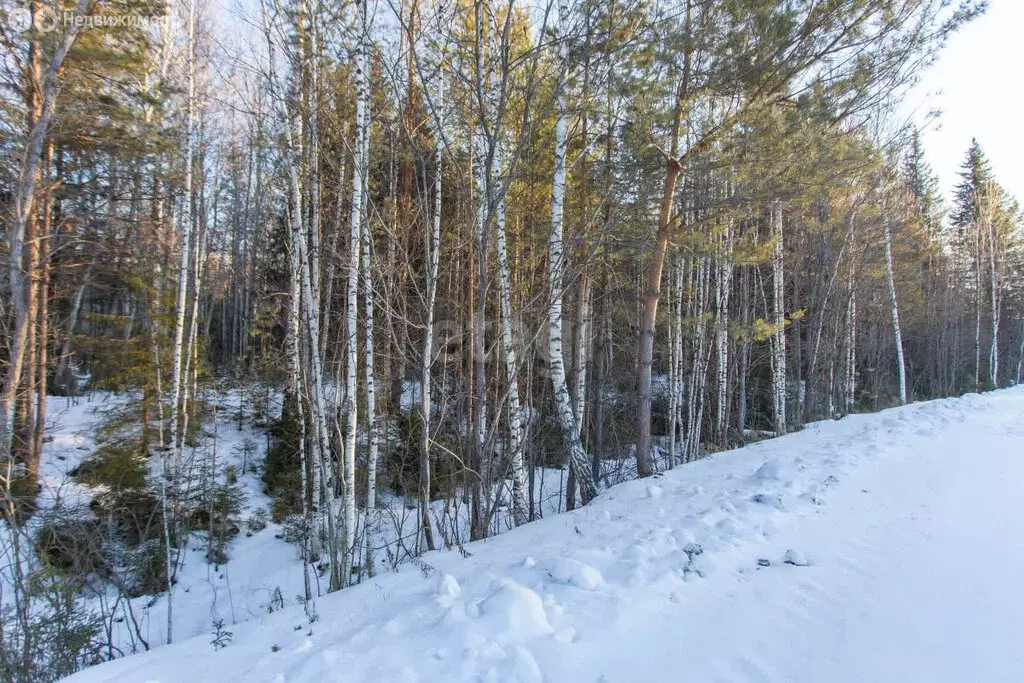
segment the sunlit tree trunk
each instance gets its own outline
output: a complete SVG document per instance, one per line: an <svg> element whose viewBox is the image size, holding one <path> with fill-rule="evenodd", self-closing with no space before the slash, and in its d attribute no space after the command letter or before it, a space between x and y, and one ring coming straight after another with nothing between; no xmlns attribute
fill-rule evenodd
<svg viewBox="0 0 1024 683"><path fill-rule="evenodd" d="M991 335L989 357L990 381L992 388L998 388L999 354L1000 296L1000 282L997 265L998 240L995 211L999 196L997 187L992 182L990 187L984 192L981 220L985 223L987 231L990 291L990 303Z"/></svg>
<svg viewBox="0 0 1024 683"><path fill-rule="evenodd" d="M896 348L899 394L900 405L907 403L906 374L903 342L901 328L897 293L895 284L894 265L893 261L891 227L887 207L886 189L883 170L879 170L879 187L886 260L886 266L887 282L890 296L891 312L891 320Z"/></svg>
<svg viewBox="0 0 1024 683"><path fill-rule="evenodd" d="M181 250L176 301L176 318L172 350L171 404L170 409L171 425L169 435L171 449L175 452L173 460L175 465L179 462L183 436L179 437L179 420L182 391L182 350L184 339L188 279L194 216L193 165L195 138L196 104L195 99L195 42L196 0L191 0L189 4L187 52L187 110L185 140L185 194L181 219ZM164 451L161 456L161 494L168 583L167 644L171 644L173 633L173 595L174 591L171 531L174 505L167 498L174 495L169 486L170 479L177 477Z"/></svg>
<svg viewBox="0 0 1024 683"><path fill-rule="evenodd" d="M669 448L667 465L670 470L676 466L677 437L681 426L683 375L682 368L683 344L682 324L683 310L683 269L677 263L673 280L674 286L670 284L669 289L672 317L670 328L670 347L669 402Z"/></svg>
<svg viewBox="0 0 1024 683"><path fill-rule="evenodd" d="M511 505L514 523L519 526L526 521L527 512L525 494L525 475L523 457L523 419L519 393L519 362L513 334L513 315L511 305L511 286L506 231L505 199L500 197L496 206L497 250L499 277L502 346L508 387L509 431L510 435L509 446L510 477L512 481ZM492 177L496 177L502 163L502 146L499 139L494 161Z"/></svg>
<svg viewBox="0 0 1024 683"><path fill-rule="evenodd" d="M784 434L787 428L786 405L786 387L787 381L786 358L784 284L784 264L783 223L781 203L777 200L772 203L770 218L772 236L774 240L772 262L773 288L772 320L774 328L771 338L771 357L773 412L775 433Z"/></svg>
<svg viewBox="0 0 1024 683"><path fill-rule="evenodd" d="M721 447L726 444L726 438L728 397L729 339L729 304L732 287L733 265L734 228L732 218L727 220L726 231L718 247L716 275L716 308L715 327L716 383L715 438Z"/></svg>
<svg viewBox="0 0 1024 683"><path fill-rule="evenodd" d="M364 203L363 196L368 165L367 150L369 91L366 79L367 31L367 13L366 0L358 0L358 32L355 61L356 114L354 147L355 155L352 203L350 221L350 253L348 283L345 401L344 468L344 518L341 569L338 579L340 588L347 585L352 564L356 530L355 497L355 462L357 419L357 303L360 266L360 242Z"/></svg>
<svg viewBox="0 0 1024 683"><path fill-rule="evenodd" d="M363 565L370 576L374 574L371 531L376 531L377 470L379 449L379 437L376 410L376 382L374 352L374 289L371 266L372 238L369 220L363 220L362 270L365 305L365 374L367 405L368 448L367 471L367 496L364 514L365 556ZM369 134L364 139L363 159L369 159ZM366 176L364 176L363 199L364 203L363 216L369 215L364 206L367 200Z"/></svg>
<svg viewBox="0 0 1024 683"><path fill-rule="evenodd" d="M426 281L426 317L421 368L420 413L421 424L418 485L420 525L427 549L434 550L434 542L429 513L431 465L431 431L432 371L434 360L434 325L439 266L441 223L444 139L444 86L443 77L439 77L438 94L434 107L435 141L435 175L433 212L430 232L424 245L427 258Z"/></svg>
<svg viewBox="0 0 1024 683"><path fill-rule="evenodd" d="M52 121L56 104L58 75L77 36L80 25L77 21L85 12L90 0L80 0L74 11L74 21L68 25L57 45L44 76L41 68L29 76L34 82L31 87L38 88L34 114L30 116L26 145L18 170L18 176L11 200L11 219L8 224L7 248L9 253L8 270L10 294L14 317L14 325L10 332L7 372L0 387L0 465L4 470L0 494L6 494L12 482L13 474L11 411L18 389L22 382L29 328L33 324L28 311L25 285L22 274L26 231L35 214L35 197L42 163L46 135ZM34 43L34 49L39 50L38 43Z"/></svg>
<svg viewBox="0 0 1024 683"><path fill-rule="evenodd" d="M564 92L560 92L556 106L554 179L552 189L552 218L549 242L549 281L550 296L548 316L548 327L549 339L548 348L549 370L551 374L557 415L564 442L569 452L569 463L580 489L583 505L587 503L597 495L597 487L593 479L589 460L582 446L577 418L574 413L567 384L562 344L563 326L564 263L563 222L566 180L567 124L567 107ZM558 7L559 18L558 25L562 31L568 24L568 8L566 0L560 0ZM567 52L564 34L560 36L559 50L564 59Z"/></svg>
<svg viewBox="0 0 1024 683"><path fill-rule="evenodd" d="M851 262L849 280L849 289L846 312L844 401L846 412L851 412L855 406L856 388L856 354L857 315L856 292L854 285L854 267Z"/></svg>

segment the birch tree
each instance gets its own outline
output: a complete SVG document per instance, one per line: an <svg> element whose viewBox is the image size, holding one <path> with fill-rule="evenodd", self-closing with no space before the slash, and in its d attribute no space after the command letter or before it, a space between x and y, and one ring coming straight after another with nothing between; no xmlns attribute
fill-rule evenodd
<svg viewBox="0 0 1024 683"><path fill-rule="evenodd" d="M554 175L552 190L552 217L549 244L549 275L548 279L550 294L548 318L548 361L553 387L556 410L564 442L569 453L569 464L581 492L582 503L586 504L597 495L597 487L593 479L588 457L582 446L578 421L573 409L567 384L562 344L563 328L564 261L563 226L566 179L566 157L568 140L567 121L568 116L563 85L557 96L555 128ZM569 9L567 0L558 0L558 19L554 33L563 64L568 54L568 39Z"/></svg>
<svg viewBox="0 0 1024 683"><path fill-rule="evenodd" d="M899 393L899 400L901 405L907 403L906 376L906 371L898 302L895 279L892 249L892 231L887 206L885 177L884 169L879 171L878 180L886 263L886 277L890 297L891 311L891 317L897 361L897 366Z"/></svg>
<svg viewBox="0 0 1024 683"><path fill-rule="evenodd" d="M355 459L357 424L357 362L358 340L357 319L358 285L360 270L360 247L364 202L363 194L367 169L369 88L366 78L366 66L368 30L367 0L360 0L357 5L354 87L356 100L356 115L353 147L355 156L352 200L350 218L350 242L347 303L344 417L344 493L343 502L344 514L341 568L337 578L339 588L347 585L352 562L356 531L355 496Z"/></svg>
<svg viewBox="0 0 1024 683"><path fill-rule="evenodd" d="M773 295L772 300L772 319L773 329L771 340L772 400L775 432L780 435L786 433L787 427L786 401L787 397L786 340L784 247L783 242L783 218L781 202L777 199L772 203L770 213L771 233L773 241L772 268Z"/></svg>

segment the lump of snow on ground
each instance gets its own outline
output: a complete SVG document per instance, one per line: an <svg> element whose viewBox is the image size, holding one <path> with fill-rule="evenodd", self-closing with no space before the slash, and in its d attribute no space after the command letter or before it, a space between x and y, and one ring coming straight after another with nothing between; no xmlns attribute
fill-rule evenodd
<svg viewBox="0 0 1024 683"><path fill-rule="evenodd" d="M509 578L502 578L494 582L491 594L478 604L479 617L485 630L500 642L521 642L553 633L541 597L534 591Z"/></svg>
<svg viewBox="0 0 1024 683"><path fill-rule="evenodd" d="M451 600L458 598L461 592L461 587L456 579L448 573L443 573L439 582L438 591L439 596Z"/></svg>
<svg viewBox="0 0 1024 683"><path fill-rule="evenodd" d="M591 591L596 590L605 584L604 578L596 568L581 562L567 558L556 558L548 567L548 573L555 582L573 586L585 590Z"/></svg>
<svg viewBox="0 0 1024 683"><path fill-rule="evenodd" d="M792 549L786 551L784 558L784 562L787 564L804 567L809 564L805 556L801 553Z"/></svg>
<svg viewBox="0 0 1024 683"><path fill-rule="evenodd" d="M780 478L780 469L778 461L773 459L769 459L762 464L751 477L752 481L759 482L765 482L778 481Z"/></svg>

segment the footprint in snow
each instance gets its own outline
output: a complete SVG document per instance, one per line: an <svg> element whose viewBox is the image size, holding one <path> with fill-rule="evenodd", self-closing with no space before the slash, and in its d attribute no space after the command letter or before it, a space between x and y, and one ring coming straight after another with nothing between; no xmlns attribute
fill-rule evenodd
<svg viewBox="0 0 1024 683"><path fill-rule="evenodd" d="M822 506L825 502L821 495L815 492L808 492L803 496L807 501L816 506Z"/></svg>
<svg viewBox="0 0 1024 683"><path fill-rule="evenodd" d="M779 510L784 509L783 500L781 494L775 493L766 493L762 492L754 495L751 500L752 502L773 507Z"/></svg>

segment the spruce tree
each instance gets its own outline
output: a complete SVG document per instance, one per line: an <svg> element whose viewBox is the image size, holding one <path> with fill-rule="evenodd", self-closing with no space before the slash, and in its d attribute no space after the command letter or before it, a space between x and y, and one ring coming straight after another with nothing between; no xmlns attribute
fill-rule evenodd
<svg viewBox="0 0 1024 683"><path fill-rule="evenodd" d="M915 129L912 134L903 169L904 181L910 193L911 209L914 215L927 224L940 212L942 200L940 195L938 178L932 168L925 159L919 130Z"/></svg>
<svg viewBox="0 0 1024 683"><path fill-rule="evenodd" d="M983 194L992 179L992 171L986 156L976 138L973 138L959 173L961 179L955 188L954 197L954 204L951 220L953 226L962 230L977 221L980 215Z"/></svg>

